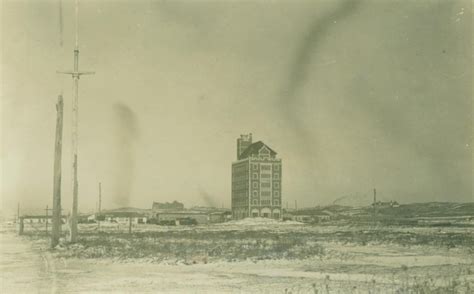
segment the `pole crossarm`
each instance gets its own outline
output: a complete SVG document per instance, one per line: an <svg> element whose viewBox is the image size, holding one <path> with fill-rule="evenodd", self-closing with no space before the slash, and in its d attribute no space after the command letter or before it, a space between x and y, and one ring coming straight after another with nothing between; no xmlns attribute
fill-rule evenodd
<svg viewBox="0 0 474 294"><path fill-rule="evenodd" d="M96 73L93 71L57 71L58 74L65 74L72 75L73 78L80 78L81 75L92 75Z"/></svg>

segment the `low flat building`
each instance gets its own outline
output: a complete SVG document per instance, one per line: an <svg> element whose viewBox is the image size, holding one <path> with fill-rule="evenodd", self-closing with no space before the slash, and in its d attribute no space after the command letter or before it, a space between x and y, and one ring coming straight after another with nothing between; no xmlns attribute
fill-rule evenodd
<svg viewBox="0 0 474 294"><path fill-rule="evenodd" d="M292 220L300 222L309 223L314 221L314 220L313 216L309 215L293 215L292 218Z"/></svg>
<svg viewBox="0 0 474 294"><path fill-rule="evenodd" d="M157 202L153 202L152 209L153 210L174 210L172 211L180 210L184 210L184 204L177 201L175 201L168 203L169 202L163 203Z"/></svg>
<svg viewBox="0 0 474 294"><path fill-rule="evenodd" d="M196 224L206 224L210 223L210 218L209 214L205 212L193 211L159 211L161 212L154 213L154 217L159 224L169 222L177 222L178 225L180 220L195 220Z"/></svg>
<svg viewBox="0 0 474 294"><path fill-rule="evenodd" d="M125 223L129 223L131 217L132 224L141 224L146 223L148 218L146 214L142 213L134 212L109 212L103 214L104 216L105 221L109 222L127 224Z"/></svg>
<svg viewBox="0 0 474 294"><path fill-rule="evenodd" d="M232 214L231 213L227 211L223 211L225 212L211 212L209 215L209 219L210 223L219 223L227 221L227 217Z"/></svg>
<svg viewBox="0 0 474 294"><path fill-rule="evenodd" d="M400 206L398 202L396 201L392 201L386 202L378 201L374 203L372 203L373 208L374 207L381 208L398 208Z"/></svg>
<svg viewBox="0 0 474 294"><path fill-rule="evenodd" d="M19 217L22 219L24 223L34 224L41 223L52 223L52 219L50 214L49 216L43 215L24 215ZM62 223L66 223L67 217L65 216L63 216L61 217Z"/></svg>

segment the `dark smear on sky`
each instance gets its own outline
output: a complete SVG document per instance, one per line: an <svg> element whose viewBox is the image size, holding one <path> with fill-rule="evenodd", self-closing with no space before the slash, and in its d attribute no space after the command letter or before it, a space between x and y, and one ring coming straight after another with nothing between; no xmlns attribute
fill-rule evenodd
<svg viewBox="0 0 474 294"><path fill-rule="evenodd" d="M299 97L299 92L306 82L308 82L309 68L313 59L317 54L318 46L324 42L325 38L330 32L331 28L338 25L337 22L352 15L355 11L360 2L351 0L345 1L338 5L333 11L326 14L312 22L309 28L303 37L294 56L295 56L288 70L289 74L280 91L278 105L280 113L286 118L285 123L290 129L294 136L294 140L301 148L305 148L304 154L310 154L315 155L317 146L314 146L312 141L308 139L313 137L314 133L310 130L315 126L309 126L305 125L300 121L297 107L301 101L301 97ZM324 170L323 162L321 158L317 165ZM311 161L314 160L315 156L310 156L310 166L314 166Z"/></svg>
<svg viewBox="0 0 474 294"><path fill-rule="evenodd" d="M341 3L334 11L316 19L310 26L310 28L304 36L292 62L288 77L287 82L282 89L280 97L281 101L282 109L286 110L291 119L295 114L291 109L294 104L298 94L298 90L304 85L308 78L309 65L310 65L313 58L317 53L318 45L322 43L332 27L337 26L338 21L349 16L354 13L358 5L357 1L350 0Z"/></svg>
<svg viewBox="0 0 474 294"><path fill-rule="evenodd" d="M135 143L138 138L139 133L137 119L135 114L126 104L118 103L113 106L116 123L116 129L115 133L116 139L116 146L114 146L116 156L115 161L115 167L114 172L115 176L114 191L114 204L121 206L126 206L130 204L131 190L133 185L135 162Z"/></svg>
<svg viewBox="0 0 474 294"><path fill-rule="evenodd" d="M205 204L206 206L213 207L218 207L218 203L216 203L216 202L212 196L212 195L207 192L207 191L202 188L199 189L199 194L201 199Z"/></svg>

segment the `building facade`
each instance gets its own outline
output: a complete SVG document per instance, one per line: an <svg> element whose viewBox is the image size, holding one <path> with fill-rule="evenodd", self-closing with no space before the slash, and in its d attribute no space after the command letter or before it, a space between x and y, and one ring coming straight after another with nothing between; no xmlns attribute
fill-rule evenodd
<svg viewBox="0 0 474 294"><path fill-rule="evenodd" d="M280 219L282 198L281 188L282 178L282 161L276 157L277 153L261 141L252 143L252 134L244 135L237 139L237 160L232 165L232 215L234 219L239 219L247 217L262 217Z"/></svg>

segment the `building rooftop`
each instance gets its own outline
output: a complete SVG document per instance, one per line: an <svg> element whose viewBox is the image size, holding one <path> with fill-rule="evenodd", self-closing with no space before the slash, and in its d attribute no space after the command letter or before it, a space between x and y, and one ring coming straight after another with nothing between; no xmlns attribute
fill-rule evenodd
<svg viewBox="0 0 474 294"><path fill-rule="evenodd" d="M270 152L271 157L274 157L277 153L267 145L262 142L263 141L258 141L248 146L241 155L240 158L243 159L249 157L253 155L258 155L260 150L262 147L266 147Z"/></svg>

